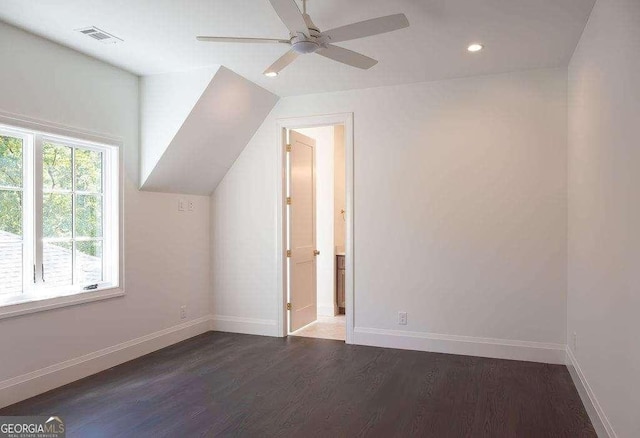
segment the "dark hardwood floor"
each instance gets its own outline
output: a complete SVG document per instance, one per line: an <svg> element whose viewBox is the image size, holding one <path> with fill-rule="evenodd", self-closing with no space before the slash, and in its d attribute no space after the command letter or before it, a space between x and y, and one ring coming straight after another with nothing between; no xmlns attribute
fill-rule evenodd
<svg viewBox="0 0 640 438"><path fill-rule="evenodd" d="M58 415L65 419L68 437L193 437L197 436L294 437L499 437L596 437L595 433L565 366L346 345L338 341L293 337L286 339L210 332L1 410L0 415Z"/></svg>

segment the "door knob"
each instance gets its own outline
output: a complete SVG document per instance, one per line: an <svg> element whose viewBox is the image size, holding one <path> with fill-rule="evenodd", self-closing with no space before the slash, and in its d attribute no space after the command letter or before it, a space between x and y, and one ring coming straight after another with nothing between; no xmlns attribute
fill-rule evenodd
<svg viewBox="0 0 640 438"><path fill-rule="evenodd" d="M314 256L316 256L320 254L320 251L316 250L314 250Z"/></svg>

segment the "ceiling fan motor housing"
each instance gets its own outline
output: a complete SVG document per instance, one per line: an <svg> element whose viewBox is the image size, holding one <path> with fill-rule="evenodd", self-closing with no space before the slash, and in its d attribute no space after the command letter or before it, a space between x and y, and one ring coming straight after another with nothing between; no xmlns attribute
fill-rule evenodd
<svg viewBox="0 0 640 438"><path fill-rule="evenodd" d="M314 53L322 46L322 42L320 40L321 34L318 28L312 21L309 15L305 13L303 16L308 29L309 29L309 36L299 34L291 38L292 49L299 54L303 54Z"/></svg>
<svg viewBox="0 0 640 438"><path fill-rule="evenodd" d="M318 50L321 46L312 38L308 38L304 36L300 37L297 36L292 38L291 42L292 44L292 49L296 52L300 54L305 54L312 53Z"/></svg>

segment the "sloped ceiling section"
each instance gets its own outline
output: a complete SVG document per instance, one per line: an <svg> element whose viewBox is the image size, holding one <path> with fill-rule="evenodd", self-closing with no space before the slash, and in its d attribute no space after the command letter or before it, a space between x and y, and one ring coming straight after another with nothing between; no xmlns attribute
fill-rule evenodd
<svg viewBox="0 0 640 438"><path fill-rule="evenodd" d="M224 67L218 69L146 77L141 79L141 127L142 145L141 160L142 190L162 192L201 195L210 195L235 161L278 100L277 96Z"/></svg>
<svg viewBox="0 0 640 438"><path fill-rule="evenodd" d="M140 78L141 107L140 129L141 133L141 181L145 182L160 159L213 79L220 67L216 66L210 69L200 69L187 72L155 75Z"/></svg>

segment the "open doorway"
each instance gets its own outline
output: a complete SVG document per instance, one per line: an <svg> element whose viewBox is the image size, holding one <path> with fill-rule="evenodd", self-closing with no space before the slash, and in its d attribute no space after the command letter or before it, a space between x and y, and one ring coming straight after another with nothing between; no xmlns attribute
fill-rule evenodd
<svg viewBox="0 0 640 438"><path fill-rule="evenodd" d="M345 226L345 173L344 128L342 125L289 129L287 185L289 192L287 199L289 247L290 251L288 276L289 282L289 334L295 336L335 339L345 341L346 334L344 290Z"/></svg>
<svg viewBox="0 0 640 438"><path fill-rule="evenodd" d="M340 124L333 121L323 124L318 119L308 118L283 125L281 143L283 149L282 162L282 240L285 256L283 260L283 335L310 337L349 341L353 320L350 305L349 295L352 290L350 270L352 255L350 251L350 217L348 171L351 126L343 115Z"/></svg>

